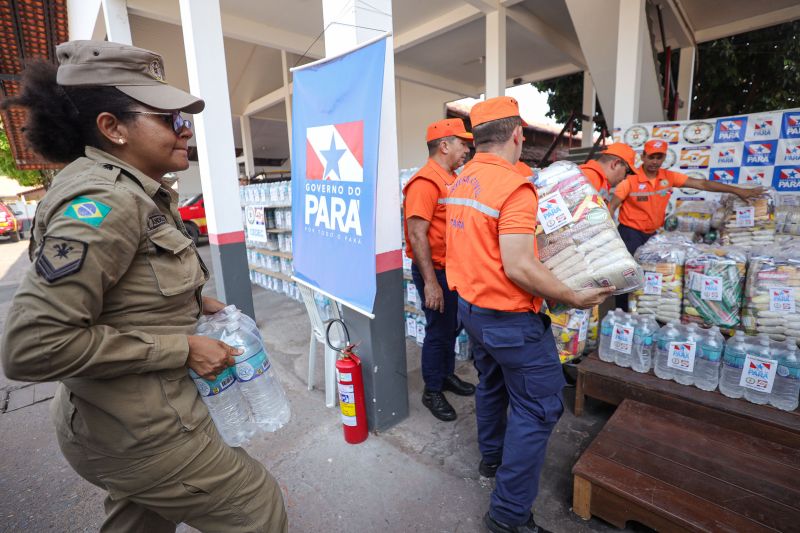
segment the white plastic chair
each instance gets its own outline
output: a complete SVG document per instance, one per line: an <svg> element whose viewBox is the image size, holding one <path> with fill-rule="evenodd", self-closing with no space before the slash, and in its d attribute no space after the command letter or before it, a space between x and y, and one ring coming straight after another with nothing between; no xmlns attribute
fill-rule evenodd
<svg viewBox="0 0 800 533"><path fill-rule="evenodd" d="M314 378L316 363L317 344L321 343L324 349L325 379L324 378L326 406L331 407L335 406L336 390L335 365L338 354L326 344L326 319L342 318L337 303L332 301L331 310L331 317L323 317L315 299L315 291L304 285L297 283L311 323L311 330L309 350L309 362L307 384L309 391L314 389ZM336 346L339 341L339 328L333 327L331 333L331 340Z"/></svg>

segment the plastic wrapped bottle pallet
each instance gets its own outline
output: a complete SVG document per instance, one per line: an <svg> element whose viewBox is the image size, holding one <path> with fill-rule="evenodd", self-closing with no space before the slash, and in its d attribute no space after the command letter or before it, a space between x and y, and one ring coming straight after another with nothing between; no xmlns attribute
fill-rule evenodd
<svg viewBox="0 0 800 533"><path fill-rule="evenodd" d="M626 248L602 199L576 165L569 162L559 161L542 170L535 171L532 179L539 193L539 210L538 215L540 226L537 232L537 241L540 259L565 284L574 289L609 286L615 286L617 294L629 292L641 286L643 277L641 269Z"/></svg>
<svg viewBox="0 0 800 533"><path fill-rule="evenodd" d="M723 247L698 244L688 249L685 265L684 295L682 321L691 322L708 327L715 325L729 332L740 325L742 300L744 290L747 256L743 250L733 247Z"/></svg>

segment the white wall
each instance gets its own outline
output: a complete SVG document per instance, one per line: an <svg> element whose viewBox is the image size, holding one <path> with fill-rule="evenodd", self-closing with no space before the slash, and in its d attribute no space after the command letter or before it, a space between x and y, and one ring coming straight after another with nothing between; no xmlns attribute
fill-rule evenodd
<svg viewBox="0 0 800 533"><path fill-rule="evenodd" d="M424 164L428 157L425 137L427 126L432 122L445 119L445 103L459 99L460 95L428 87L403 80L397 80L396 88L397 110L398 145L399 167L403 168L418 167Z"/></svg>

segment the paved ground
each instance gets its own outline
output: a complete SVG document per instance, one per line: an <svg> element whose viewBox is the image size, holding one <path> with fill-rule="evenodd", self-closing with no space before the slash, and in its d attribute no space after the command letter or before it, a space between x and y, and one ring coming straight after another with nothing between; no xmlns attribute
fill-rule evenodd
<svg viewBox="0 0 800 533"><path fill-rule="evenodd" d="M325 408L323 390L306 390L309 323L302 305L276 294L255 287L254 298L258 322L293 408L291 424L274 434L259 437L247 447L249 453L261 460L278 479L285 494L292 532L480 532L492 484L477 475L478 456L473 398L453 398L459 417L455 423L438 422L420 405L421 383L418 346L408 342L408 359L411 417L383 434L370 436L364 444L350 447L343 441L337 410ZM102 492L77 476L61 457L50 425L47 398L51 393L51 385L30 385L10 381L0 375L0 518L0 531L97 531L102 520ZM611 407L589 401L586 414L580 418L572 417L573 389L564 389L568 407L551 440L539 496L534 508L539 523L557 532L615 531L599 520L584 522L571 513L571 467L611 414ZM0 242L0 320L4 323L14 289L29 265L23 243ZM457 370L461 377L475 381L475 372L469 363L461 363ZM317 387L322 386L322 357L319 353ZM208 246L201 247L201 254L208 256ZM207 288L213 295L213 281ZM191 531L185 525L178 531Z"/></svg>

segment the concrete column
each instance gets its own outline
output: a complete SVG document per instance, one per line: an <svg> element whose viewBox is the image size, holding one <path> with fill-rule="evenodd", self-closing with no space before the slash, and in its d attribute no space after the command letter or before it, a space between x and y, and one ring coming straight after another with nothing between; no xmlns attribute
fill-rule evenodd
<svg viewBox="0 0 800 533"><path fill-rule="evenodd" d="M240 118L240 123L242 143L243 151L242 155L244 159L245 171L245 175L249 178L253 176L254 172L254 158L251 128L251 118L247 115L242 115Z"/></svg>
<svg viewBox="0 0 800 533"><path fill-rule="evenodd" d="M108 41L132 45L132 40L127 8L127 0L102 0L102 6L104 17Z"/></svg>
<svg viewBox="0 0 800 533"><path fill-rule="evenodd" d="M584 70L583 83L583 96L582 111L583 115L587 116L591 119L582 121L582 147L590 147L593 143L594 124L593 117L595 113L596 93L590 72Z"/></svg>
<svg viewBox="0 0 800 533"><path fill-rule="evenodd" d="M486 82L485 99L505 95L506 83L506 11L505 7L499 6L497 10L486 14L486 52L485 56L486 74Z"/></svg>
<svg viewBox="0 0 800 533"><path fill-rule="evenodd" d="M612 127L629 125L637 121L639 116L640 98L640 93L642 86L642 54L650 52L650 46L645 40L647 28L643 26L645 22L645 0L620 0L615 91L614 119Z"/></svg>
<svg viewBox="0 0 800 533"><path fill-rule="evenodd" d="M218 299L234 305L253 318L254 314L238 188L238 172L235 153L219 0L180 0L180 10L190 88L192 93L203 98L206 103L205 111L195 116L199 164L206 209L213 266Z"/></svg>
<svg viewBox="0 0 800 533"><path fill-rule="evenodd" d="M677 84L678 95L683 105L677 109L676 120L690 120L693 85L693 78L695 65L696 47L687 47L680 50L679 70Z"/></svg>
<svg viewBox="0 0 800 533"><path fill-rule="evenodd" d="M373 309L374 319L345 307L343 314L353 342L360 342L358 353L364 365L364 385L369 426L371 430L384 431L409 416L403 305L403 276L402 271L400 206L393 41L391 37L387 40L386 65L380 133L381 144L379 157L376 208L376 296ZM322 0L325 35L326 56L341 54L385 31L392 32L392 0L372 0L368 3L349 0ZM329 258L329 260L346 260L346 258Z"/></svg>
<svg viewBox="0 0 800 533"><path fill-rule="evenodd" d="M281 50L282 71L283 77L284 102L286 117L287 129L289 144L291 147L292 139L292 91L290 78L291 74L289 70L291 67L288 63L286 50Z"/></svg>
<svg viewBox="0 0 800 533"><path fill-rule="evenodd" d="M101 0L67 0L67 7L69 38L71 40L104 40L106 33L103 11L101 4Z"/></svg>

